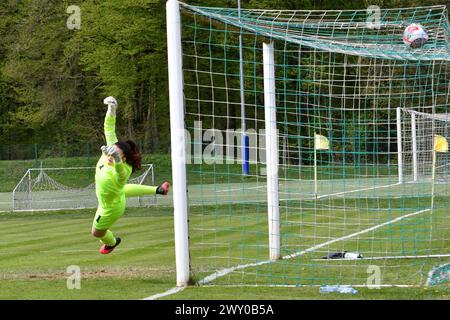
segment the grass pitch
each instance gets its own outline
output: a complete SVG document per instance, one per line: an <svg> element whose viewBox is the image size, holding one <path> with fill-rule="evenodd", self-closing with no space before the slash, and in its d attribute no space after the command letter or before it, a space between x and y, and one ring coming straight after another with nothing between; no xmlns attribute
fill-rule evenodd
<svg viewBox="0 0 450 320"><path fill-rule="evenodd" d="M172 209L168 207L159 207L146 209L138 208L129 209L113 230L123 238L123 242L111 255L101 255L98 251L100 244L89 234L94 210L29 213L0 213L0 299L140 299L166 291L175 286L175 266ZM240 299L272 300L277 299L450 299L449 286L442 286L430 288L394 288L370 289L360 288L358 295L320 294L318 287L281 288L277 287L233 287L228 283L219 283L204 287L194 286L162 299L227 299L234 300L238 295ZM195 257L206 256L210 254L209 250L200 246L192 252L198 278L211 273L218 267ZM79 266L81 271L81 289L68 289L67 284L69 275L67 268L73 265ZM200 217L196 215L201 208L193 208L193 224ZM194 243L206 238L204 234L192 236Z"/></svg>
<svg viewBox="0 0 450 320"><path fill-rule="evenodd" d="M321 178L327 181L321 185L319 199L313 199L311 180L306 177L296 182L286 178L280 186L280 198L282 238L282 255L285 256L313 248L317 249L294 258L268 263L267 209L264 177L240 177L240 166L200 167L189 166L190 233L191 263L194 279L198 281L228 267L229 272L203 286L193 286L161 299L205 299L242 300L311 299L450 299L450 292L448 284L432 287L423 286L429 271L434 267L448 262L448 257L432 259L369 261L319 261L325 253L344 250L360 250L365 256L369 254L392 255L447 253L449 248L448 189L446 185L437 185L436 209L431 220L428 211L389 224L394 220L429 207L429 183L396 185L394 180L379 180L358 178L342 180L340 171ZM101 255L98 251L101 244L89 234L95 209L51 211L47 212L9 212L12 189L28 167L34 166L31 161L2 161L0 165L0 175L4 181L0 189L0 215L0 299L141 299L166 292L176 285L172 197L158 197L158 206L147 208L129 208L112 230L124 241L111 255ZM412 284L418 286L410 288L386 287L379 289L358 288L358 295L319 294L319 284L334 284L338 278L341 284L364 284L367 277L367 265L379 265L382 269L382 284ZM155 165L155 182L170 179L169 156L152 156L145 161ZM67 285L71 274L67 272L69 266L79 266L81 274L81 289L69 289ZM76 165L81 159L48 159L45 165L49 167L63 167ZM384 223L390 223L384 226L341 241L343 237L366 230ZM431 223L433 223L433 242L428 241Z"/></svg>

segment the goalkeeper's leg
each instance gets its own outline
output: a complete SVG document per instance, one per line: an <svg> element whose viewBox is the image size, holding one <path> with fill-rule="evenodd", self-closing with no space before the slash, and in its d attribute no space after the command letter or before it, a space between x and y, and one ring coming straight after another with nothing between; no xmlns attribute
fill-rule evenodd
<svg viewBox="0 0 450 320"><path fill-rule="evenodd" d="M93 236L99 239L102 244L100 249L100 253L107 254L114 250L114 248L120 244L121 240L119 237L115 237L110 229L115 222L123 215L125 204L125 200L114 211L105 212L100 206L97 210L93 223L91 232Z"/></svg>
<svg viewBox="0 0 450 320"><path fill-rule="evenodd" d="M105 254L107 254L113 251L115 247L117 247L120 243L122 238L116 237L114 235L109 229L105 230L99 230L94 227L92 230L92 235L99 239L102 244L101 248L100 249L100 253Z"/></svg>
<svg viewBox="0 0 450 320"><path fill-rule="evenodd" d="M136 197L148 195L154 195L156 194L165 195L168 193L169 189L169 182L165 182L158 186L151 186L136 184L126 184L124 188L125 196L128 197Z"/></svg>

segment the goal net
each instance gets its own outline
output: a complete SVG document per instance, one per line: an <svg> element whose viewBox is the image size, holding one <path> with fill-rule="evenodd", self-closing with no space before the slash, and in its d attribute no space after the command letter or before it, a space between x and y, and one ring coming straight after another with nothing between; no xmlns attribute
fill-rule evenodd
<svg viewBox="0 0 450 320"><path fill-rule="evenodd" d="M400 133L402 144L400 149L403 160L401 169L403 181L411 181L418 182L431 179L432 175L432 166L434 139L435 134L445 137L450 142L450 113L426 113L408 109L402 109L400 112L400 125L401 129ZM450 153L438 153L436 160L436 181L443 183L449 182L450 176Z"/></svg>
<svg viewBox="0 0 450 320"><path fill-rule="evenodd" d="M433 185L430 178L417 183L403 183L398 177L411 175L411 128L405 123L401 128L402 136L398 135L397 108L402 109L402 119L406 120L405 112L417 115L418 175L429 176L431 135L447 128L440 115L449 113L450 47L446 6L380 10L375 26L366 10L333 11L245 10L193 6L168 0L168 34L173 178L178 284L186 283L186 274L193 276L203 285L247 285L292 286L334 284L373 285L379 280L382 285L424 285L428 271L448 258L450 251L450 185L446 182ZM429 42L419 49L411 49L402 42L403 30L411 23L421 23L430 35ZM438 160L439 174L446 172L445 154ZM248 154L249 171L243 174L243 154ZM420 115L433 112L432 119ZM242 143L244 132L249 143Z"/></svg>
<svg viewBox="0 0 450 320"><path fill-rule="evenodd" d="M13 190L13 211L20 211L72 209L95 208L98 203L95 192L95 167L72 167L68 168L29 168ZM154 185L153 164L146 164L142 166L144 171L139 175L133 174L128 183L150 185ZM138 207L156 204L156 195L127 198L127 206Z"/></svg>

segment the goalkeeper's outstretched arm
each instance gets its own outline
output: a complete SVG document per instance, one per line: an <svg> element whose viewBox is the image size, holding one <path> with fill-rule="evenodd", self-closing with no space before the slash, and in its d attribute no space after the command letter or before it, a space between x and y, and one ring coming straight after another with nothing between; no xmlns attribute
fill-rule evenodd
<svg viewBox="0 0 450 320"><path fill-rule="evenodd" d="M117 100L113 97L108 97L104 99L104 104L108 104L108 108L104 122L104 130L107 146L102 150L106 155L114 158L115 166L115 170L118 175L118 181L120 185L125 185L131 173L141 169L141 164L142 156L138 147L132 140L122 141L119 142L115 131Z"/></svg>
<svg viewBox="0 0 450 320"><path fill-rule="evenodd" d="M108 109L105 117L104 124L104 132L107 146L110 146L114 144L118 141L115 130L116 118L117 100L113 97L108 97L104 99L104 104L108 104Z"/></svg>

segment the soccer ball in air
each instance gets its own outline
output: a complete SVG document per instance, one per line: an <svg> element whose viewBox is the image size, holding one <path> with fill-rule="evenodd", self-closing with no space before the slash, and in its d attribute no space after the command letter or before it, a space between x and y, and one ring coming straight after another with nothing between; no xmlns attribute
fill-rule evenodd
<svg viewBox="0 0 450 320"><path fill-rule="evenodd" d="M427 32L424 27L419 24L411 24L405 29L403 39L404 43L408 45L410 47L414 49L420 48L421 47L428 41L429 37Z"/></svg>

